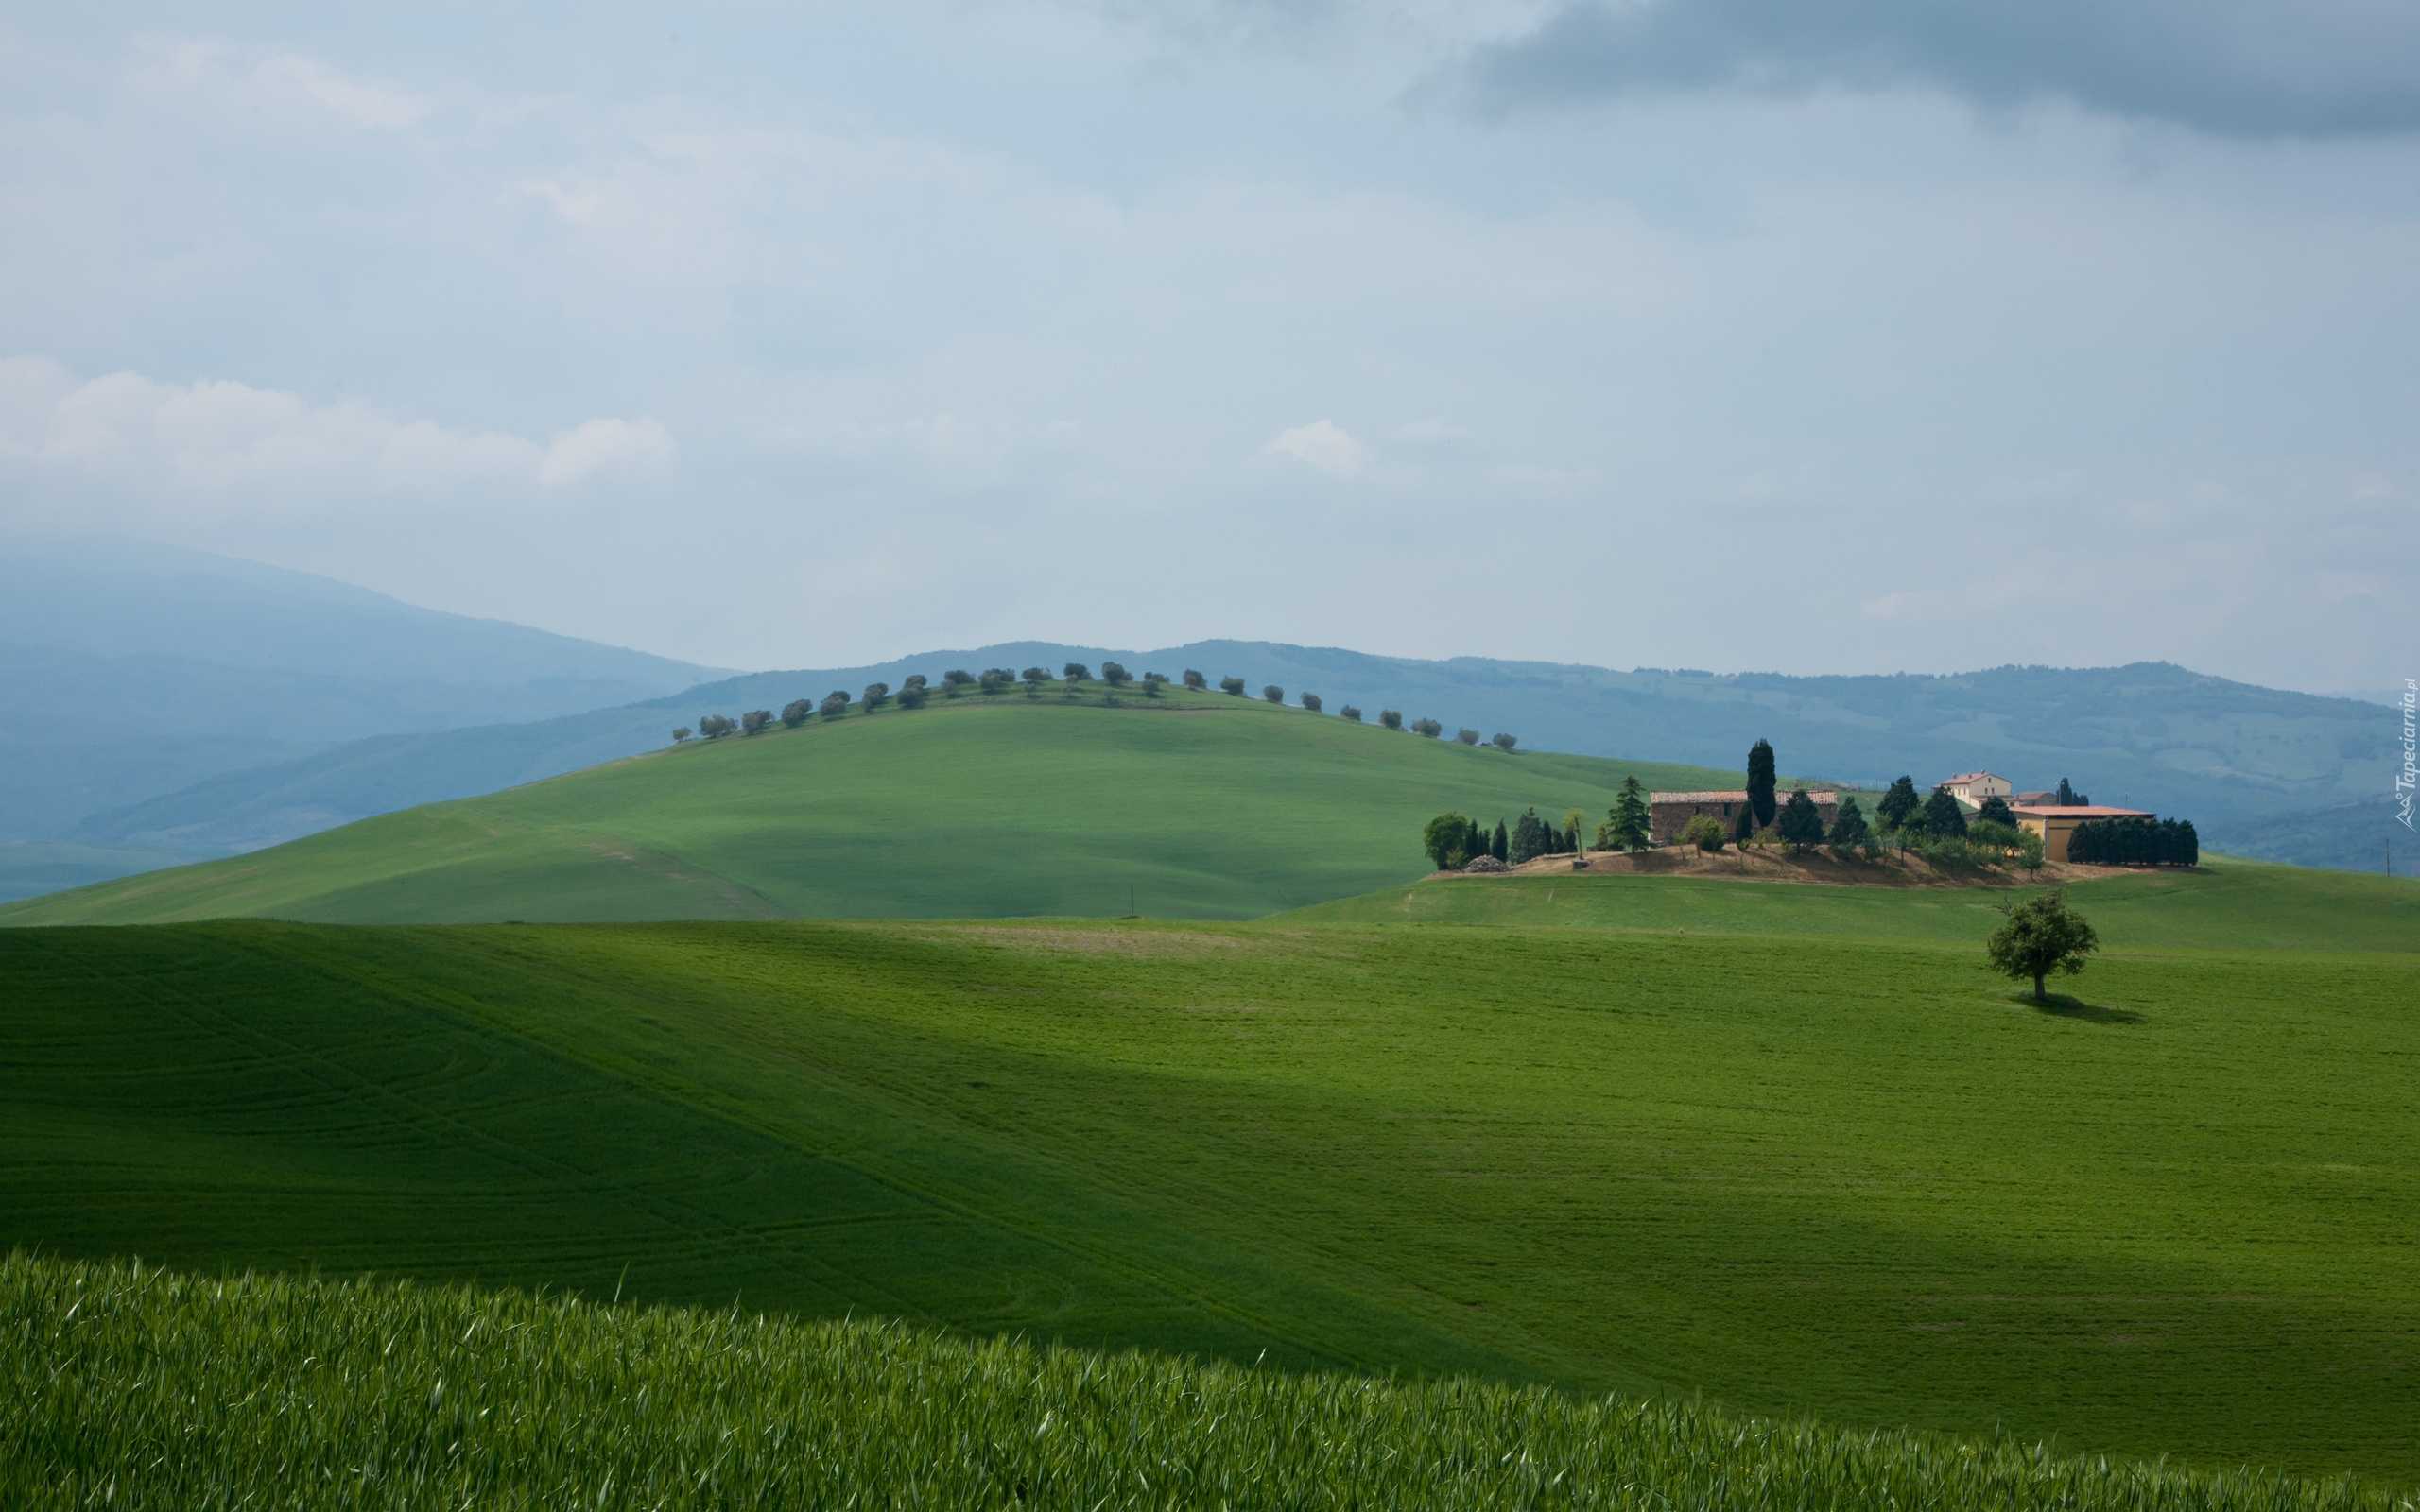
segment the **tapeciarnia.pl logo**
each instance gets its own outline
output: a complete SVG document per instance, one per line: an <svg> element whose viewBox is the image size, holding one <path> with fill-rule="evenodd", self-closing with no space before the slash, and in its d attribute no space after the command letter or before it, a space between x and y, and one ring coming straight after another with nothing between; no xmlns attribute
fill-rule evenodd
<svg viewBox="0 0 2420 1512"><path fill-rule="evenodd" d="M2403 762L2395 780L2398 818L2410 830L2414 829L2413 806L2415 787L2420 784L2420 679L2407 679L2401 705Z"/></svg>

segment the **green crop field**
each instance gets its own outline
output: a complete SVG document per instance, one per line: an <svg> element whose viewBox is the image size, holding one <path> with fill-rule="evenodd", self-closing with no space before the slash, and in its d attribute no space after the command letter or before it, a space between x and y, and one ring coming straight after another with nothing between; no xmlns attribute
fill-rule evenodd
<svg viewBox="0 0 2420 1512"><path fill-rule="evenodd" d="M1625 773L1654 786L1734 785L1744 777L1703 768L1466 747L1232 696L1173 689L1156 701L972 696L660 751L495 794L389 814L249 855L131 877L0 907L0 923L133 923L238 916L370 922L1076 915L1244 919L1409 881L1426 871L1418 827L1444 807L1508 821L1530 805L1556 817L1574 805L1601 815Z"/></svg>
<svg viewBox="0 0 2420 1512"><path fill-rule="evenodd" d="M686 1508L735 1506L1491 1509L1508 1507L1770 1512L1984 1507L2020 1512L2385 1512L2395 1503L2374 1487L2061 1456L2007 1441L1981 1446L1912 1434L1856 1435L1808 1424L1739 1421L1689 1403L1577 1401L1547 1391L1473 1383L1402 1383L951 1339L892 1326L617 1307L456 1290L253 1279L224 1282L8 1258L0 1268L0 1504L22 1508L526 1506Z"/></svg>
<svg viewBox="0 0 2420 1512"><path fill-rule="evenodd" d="M1709 1399L1738 1414L1811 1414L1839 1429L1904 1428L2420 1485L2420 966L2410 884L2221 862L2200 877L2123 877L2074 889L2110 948L2051 1012L1983 972L1968 894L1652 879L1587 885L1597 929L1434 922L1425 915L1509 897L1566 923L1570 884L1515 879L1498 895L1453 880L1355 904L1326 922L861 921L338 928L278 922L0 931L0 1243L70 1259L137 1256L187 1270L361 1271L828 1318L865 1314L967 1332L1269 1363Z"/></svg>

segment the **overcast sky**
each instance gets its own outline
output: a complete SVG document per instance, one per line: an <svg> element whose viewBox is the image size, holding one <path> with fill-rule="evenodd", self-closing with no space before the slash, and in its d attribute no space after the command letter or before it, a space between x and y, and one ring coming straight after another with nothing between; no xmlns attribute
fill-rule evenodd
<svg viewBox="0 0 2420 1512"><path fill-rule="evenodd" d="M848 664L930 646L1027 637L1136 646L1236 635L1398 652L1816 673L2165 660L2280 686L2377 689L2420 668L2420 8L2403 0L1601 0L786 4L781 5L289 7L7 6L0 18L0 526L149 536L331 575L419 602L738 667Z"/></svg>

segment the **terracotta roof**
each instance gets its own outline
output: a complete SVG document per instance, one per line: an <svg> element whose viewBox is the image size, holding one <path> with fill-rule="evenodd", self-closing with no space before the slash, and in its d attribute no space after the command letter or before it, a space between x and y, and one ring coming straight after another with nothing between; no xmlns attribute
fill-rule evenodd
<svg viewBox="0 0 2420 1512"><path fill-rule="evenodd" d="M1726 791L1651 791L1649 796L1651 804L1674 803L1746 802L1749 795L1743 790ZM1820 804L1837 802L1837 793L1831 790L1806 790L1810 799ZM1789 795L1788 791L1776 791L1775 804L1786 803Z"/></svg>
<svg viewBox="0 0 2420 1512"><path fill-rule="evenodd" d="M2065 817L2086 818L2132 816L2152 817L2152 812L2104 805L2019 805L2013 808L2014 814L2044 817Z"/></svg>
<svg viewBox="0 0 2420 1512"><path fill-rule="evenodd" d="M2007 781L1986 771L1976 771L1956 774L1944 780L1938 786L1944 786L1964 782L1969 782L1982 779L1989 779L2005 782Z"/></svg>

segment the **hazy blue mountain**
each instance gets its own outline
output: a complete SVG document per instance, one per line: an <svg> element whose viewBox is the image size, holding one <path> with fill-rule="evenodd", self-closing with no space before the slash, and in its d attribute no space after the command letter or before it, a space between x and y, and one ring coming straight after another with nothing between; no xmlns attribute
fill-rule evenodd
<svg viewBox="0 0 2420 1512"><path fill-rule="evenodd" d="M506 624L424 610L344 583L183 549L127 540L0 541L0 842L59 839L94 813L189 787L215 775L289 760L370 735L514 722L626 703L693 684L719 670Z"/></svg>
<svg viewBox="0 0 2420 1512"><path fill-rule="evenodd" d="M2263 689L2158 663L2095 669L2004 668L1948 677L1804 678L1602 668L1472 659L1428 662L1261 643L1211 642L1143 653L1031 642L923 654L871 666L752 674L613 709L523 724L360 741L133 804L85 822L74 837L94 845L253 847L391 808L493 790L664 744L674 725L786 702L948 669L1122 661L1131 671L1243 676L1256 697L1265 683L1322 694L1330 711L1357 702L1374 721L1382 707L1516 737L1529 747L1737 766L1755 738L1773 740L1784 770L1879 784L1905 771L1927 784L1966 768L1989 767L2025 788L2054 786L2062 776L2101 801L2122 800L2212 825L2383 792L2391 779L2390 711L2374 704Z"/></svg>
<svg viewBox="0 0 2420 1512"><path fill-rule="evenodd" d="M2301 865L2367 870L2384 870L2391 858L2396 875L2420 875L2420 836L2398 821L2394 800L2382 797L2358 803L2203 826L2204 845L2232 853Z"/></svg>

